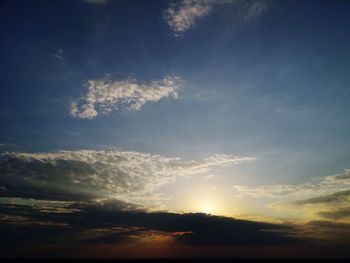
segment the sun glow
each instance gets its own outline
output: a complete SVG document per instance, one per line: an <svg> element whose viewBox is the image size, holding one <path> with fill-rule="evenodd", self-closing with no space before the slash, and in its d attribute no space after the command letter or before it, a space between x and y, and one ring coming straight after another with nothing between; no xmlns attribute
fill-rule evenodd
<svg viewBox="0 0 350 263"><path fill-rule="evenodd" d="M214 214L215 212L215 210L211 204L207 203L206 204L202 204L204 205L198 210L201 212L202 212L206 214Z"/></svg>
<svg viewBox="0 0 350 263"><path fill-rule="evenodd" d="M165 206L168 210L176 212L185 213L202 213L214 215L231 216L241 213L242 200L237 200L232 194L230 188L228 191L222 190L217 190L220 189L220 185L212 186L206 179L205 181L187 180L187 187L181 184L181 187L172 189L173 198L165 202Z"/></svg>
<svg viewBox="0 0 350 263"><path fill-rule="evenodd" d="M188 202L189 208L191 211L214 215L219 214L223 215L224 213L225 215L228 210L222 197L217 193L209 191L207 192L201 191L197 193L194 193L191 197L190 201Z"/></svg>

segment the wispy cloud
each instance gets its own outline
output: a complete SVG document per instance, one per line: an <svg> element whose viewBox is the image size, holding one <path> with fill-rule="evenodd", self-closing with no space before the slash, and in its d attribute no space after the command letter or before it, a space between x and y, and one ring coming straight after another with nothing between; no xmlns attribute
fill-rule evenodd
<svg viewBox="0 0 350 263"><path fill-rule="evenodd" d="M295 209L295 207L306 207L310 210L313 210L316 215L322 218L335 220L339 220L344 221L350 223L350 206L349 208L350 200L350 187L348 190L340 191L329 194L319 196L315 197L298 200L281 205L285 207L290 207Z"/></svg>
<svg viewBox="0 0 350 263"><path fill-rule="evenodd" d="M259 187L249 187L237 185L233 187L241 193L247 195L258 198L264 197L271 198L278 201L269 205L269 207L277 209L291 209L297 212L314 217L320 217L328 219L344 219L347 223L350 218L349 208L350 196L350 170L344 170L343 172L322 178L319 182L296 185L270 185Z"/></svg>
<svg viewBox="0 0 350 263"><path fill-rule="evenodd" d="M259 18L266 10L268 6L266 1L260 0L243 1L239 0L181 0L183 1L171 2L165 12L164 18L167 23L173 31L175 36L179 37L186 31L191 29L195 27L200 20L212 13L216 6L220 5L229 4L236 4L236 13L234 15L241 18L242 21L246 22L250 22L255 20Z"/></svg>
<svg viewBox="0 0 350 263"><path fill-rule="evenodd" d="M52 56L54 58L58 60L62 61L64 60L63 49L60 48L54 52Z"/></svg>
<svg viewBox="0 0 350 263"><path fill-rule="evenodd" d="M174 32L176 36L194 27L198 21L212 12L213 6L216 2L212 0L182 0L184 1L170 3L170 4L165 13L165 17L166 21L171 28Z"/></svg>
<svg viewBox="0 0 350 263"><path fill-rule="evenodd" d="M270 185L258 187L250 187L239 185L235 185L234 188L241 193L255 197L262 197L260 196L280 198L286 196L284 197L306 198L310 198L326 194L330 194L338 191L342 191L350 188L350 170L345 170L338 174L327 176L322 179L317 183L308 183L296 185L279 184L275 185Z"/></svg>
<svg viewBox="0 0 350 263"><path fill-rule="evenodd" d="M108 114L113 110L117 110L121 107L123 107L127 110L134 111L140 110L147 102L156 102L163 98L169 97L176 98L178 97L178 90L181 85L181 80L179 77L167 76L162 80L158 80L147 83L140 83L134 79L130 79L114 81L111 80L111 77L108 73L103 79L89 80L87 83L88 90L86 95L76 100L73 100L70 107L70 113L74 118L85 119L92 119L96 117L100 114Z"/></svg>
<svg viewBox="0 0 350 263"><path fill-rule="evenodd" d="M326 195L319 196L305 199L295 201L294 204L300 205L313 204L318 204L337 203L346 202L347 204L350 200L350 190L344 190L346 191L341 191Z"/></svg>
<svg viewBox="0 0 350 263"><path fill-rule="evenodd" d="M187 160L143 153L127 151L104 151L82 150L80 151L63 151L37 154L31 153L4 153L0 155L0 184L3 196L7 196L48 200L89 200L99 198L118 198L125 201L144 201L148 198L153 198L153 193L159 186L173 182L180 177L203 173L207 172L217 167L222 167L252 160L250 157L225 155L215 155L208 158L197 160Z"/></svg>
<svg viewBox="0 0 350 263"><path fill-rule="evenodd" d="M266 1L260 0L256 0L258 1L251 1L245 8L241 13L241 18L246 22L251 22L257 20L267 9L269 5Z"/></svg>
<svg viewBox="0 0 350 263"><path fill-rule="evenodd" d="M203 178L207 180L214 178L216 176L213 174L208 174L210 175L207 175Z"/></svg>

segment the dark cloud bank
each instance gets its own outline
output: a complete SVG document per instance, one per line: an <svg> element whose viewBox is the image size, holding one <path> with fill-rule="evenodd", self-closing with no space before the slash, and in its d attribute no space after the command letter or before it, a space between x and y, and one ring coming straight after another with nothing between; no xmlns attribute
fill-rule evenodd
<svg viewBox="0 0 350 263"><path fill-rule="evenodd" d="M34 200L32 204L20 204L20 199L15 202L5 202L0 206L1 224L0 252L2 256L67 257L75 256L82 257L105 257L106 255L98 251L93 253L89 248L104 247L114 249L110 246L125 246L130 245L137 248L142 240L156 236L169 238L168 245L173 248L184 247L195 249L209 248L218 250L226 248L233 253L217 254L215 256L235 256L235 252L229 248L267 249L274 249L270 256L277 251L288 250L282 256L293 257L293 252L302 249L306 250L306 255L312 256L312 251L317 251L316 256L322 256L322 247L335 250L333 255L346 256L346 247L338 244L331 246L327 243L315 245L315 240L306 237L308 232L317 229L324 229L331 233L334 229L338 230L334 235L344 233L344 229L349 229L348 224L329 224L322 222L312 222L303 229L298 230L299 235L295 234L296 228L290 225L270 224L210 215L199 213L180 214L165 212L148 212L141 207L121 201L113 200L98 202L77 202L62 206L36 205ZM349 235L343 235L342 244L347 244ZM254 254L246 254L247 257L254 257ZM295 255L304 255L299 252ZM159 247L159 242L154 244ZM112 257L120 255L116 253Z"/></svg>
<svg viewBox="0 0 350 263"><path fill-rule="evenodd" d="M180 214L167 212L149 212L146 207L126 201L137 193L140 197L144 191L151 191L154 186L170 181L184 173L191 174L219 165L234 163L239 159L220 155L210 159L187 162L180 160L130 152L108 152L82 151L80 152L65 152L49 154L2 154L0 160L0 252L2 257L153 257L202 256L231 257L242 256L246 257L269 256L289 257L298 256L323 256L324 247L328 249L324 255L349 256L347 246L350 234L349 224L331 224L324 222L313 222L302 227L291 224L272 224L197 213ZM344 192L331 196L331 199L343 199L348 193ZM334 211L339 214L323 214L324 217L340 217L340 211ZM123 196L124 200L109 197L111 193ZM320 238L316 239L309 233L319 233ZM338 242L329 242L323 237L330 237ZM154 175L158 170L162 170L164 174ZM330 201L326 200L309 200L309 202ZM166 245L166 252L159 254Z"/></svg>
<svg viewBox="0 0 350 263"><path fill-rule="evenodd" d="M40 242L44 238L53 237L57 234L83 232L89 230L109 230L107 235L97 238L86 238L74 242L89 244L95 243L106 244L129 240L131 236L136 236L151 231L158 231L168 233L177 233L175 241L189 245L231 246L238 245L275 245L298 244L305 241L283 235L280 231L287 228L286 226L254 222L204 214L200 213L180 214L165 212L148 212L131 204L116 200L112 200L104 202L76 203L68 205L64 209L58 207L51 209L43 206L4 204L0 205L0 212L3 218L2 223L1 247L5 249L12 248L22 243Z"/></svg>

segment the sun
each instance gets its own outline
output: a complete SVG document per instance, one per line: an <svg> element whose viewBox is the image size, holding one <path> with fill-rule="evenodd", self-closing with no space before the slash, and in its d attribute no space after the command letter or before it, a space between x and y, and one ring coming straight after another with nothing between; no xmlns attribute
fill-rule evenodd
<svg viewBox="0 0 350 263"><path fill-rule="evenodd" d="M187 192L181 196L182 197L174 201L174 203L172 203L174 211L179 211L193 213L202 213L210 215L222 215L231 216L232 212L234 205L232 199L228 202L226 196L221 193L223 192L215 191L209 189L205 189L205 187L201 187L200 189L192 189L191 192Z"/></svg>
<svg viewBox="0 0 350 263"><path fill-rule="evenodd" d="M204 205L200 208L200 212L207 214L212 214L214 213L214 209L213 209L212 205L208 204L202 204Z"/></svg>

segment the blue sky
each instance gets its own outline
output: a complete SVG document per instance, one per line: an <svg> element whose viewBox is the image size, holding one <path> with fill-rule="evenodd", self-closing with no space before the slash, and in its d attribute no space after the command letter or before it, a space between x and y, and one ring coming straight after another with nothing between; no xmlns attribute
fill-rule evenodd
<svg viewBox="0 0 350 263"><path fill-rule="evenodd" d="M31 202L40 207L42 201L69 202L83 206L92 201L104 208L111 204L123 209L125 203L144 206L151 211L200 212L267 221L294 221L300 224L322 221L349 225L350 177L350 73L350 36L350 1L240 0L200 0L156 1L126 0L18 1L1 1L0 71L2 83L0 89L0 216L3 210L1 204L15 203L21 205Z"/></svg>
<svg viewBox="0 0 350 263"><path fill-rule="evenodd" d="M138 151L189 157L212 153L236 153L254 156L267 153L278 152L270 161L275 163L273 169L278 169L278 164L290 154L303 153L305 158L298 158L290 164L298 174L315 175L332 173L347 168L349 153L349 76L346 71L349 66L349 25L347 17L349 5L343 1L336 1L331 7L327 1L309 1L302 3L294 1L267 2L263 12L250 21L243 21L239 16L243 13L241 4L218 4L207 17L201 18L195 26L177 37L163 18L167 3L163 1L146 2L142 1L113 1L98 5L75 0L69 5L60 1L54 1L49 5L43 1L21 3L13 2L3 2L2 23L4 27L1 46L2 58L1 134L2 149L38 151L85 148L102 149L110 147L119 147ZM163 79L166 75L180 76L185 82L177 100L165 99L158 102L146 104L140 111L114 111L107 116L100 116L93 120L78 120L71 117L68 110L71 100L84 94L86 81L103 77L107 73L111 73L114 79L134 78L141 82Z"/></svg>

